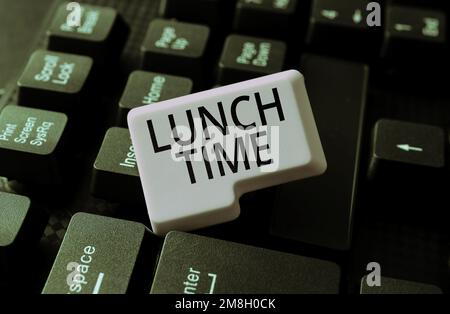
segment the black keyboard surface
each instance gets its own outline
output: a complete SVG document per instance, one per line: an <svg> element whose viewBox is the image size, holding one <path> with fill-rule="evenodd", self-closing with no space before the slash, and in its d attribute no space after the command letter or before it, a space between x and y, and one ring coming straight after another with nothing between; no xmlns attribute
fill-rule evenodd
<svg viewBox="0 0 450 314"><path fill-rule="evenodd" d="M0 227L14 235L13 240L0 233L0 272L8 279L0 284L0 290L33 293L65 293L58 278L68 274L52 270L70 257L89 256L102 262L104 269L86 284L82 275L76 273L71 293L98 291L97 283L103 281L104 293L240 293L335 293L348 294L371 293L448 293L450 289L449 167L450 127L450 98L447 92L448 40L440 35L429 40L421 33L406 38L395 26L385 35L388 18L399 19L388 23L412 24L432 15L445 19L448 9L430 1L383 1L382 27L377 30L347 26L345 18L355 19L353 7L366 1L342 1L345 5L323 0L297 1L282 14L272 8L261 10L241 0L236 10L235 1L193 1L205 9L189 7L180 0L86 0L82 3L116 9L120 16L111 32L115 37L105 39L95 50L93 67L81 57L84 47L59 41L55 31L52 47L67 63L80 62L84 71L74 88L78 93L43 88L28 84L26 68L32 66L31 54L38 49L47 49L48 30L61 2L46 3L47 11L22 68L11 75L0 96L0 136L7 136L7 127L33 113L39 119L27 122L44 126L50 120L48 136L53 146L40 155L47 145L17 149L0 141ZM249 193L241 198L241 216L235 221L194 231L189 234L177 232L163 239L144 232L142 225L150 226L136 169L136 162L126 128L126 114L132 107L134 93L143 92L138 80L158 82L158 75L135 71L142 70L166 74L165 83L174 85L163 97L167 99L284 70L296 69L303 73L329 167L325 175ZM193 61L188 53L168 54L145 46L151 26L161 28L168 25L183 32L183 37L195 36L193 53L202 55ZM235 51L244 42L270 43L275 55L266 68L233 63ZM374 292L364 282L370 262L378 263L387 286ZM30 254L36 263L25 287L20 284L20 269ZM97 242L110 250L112 256L104 257L86 242L80 253L77 244L84 241ZM264 273L275 268L288 269L301 280L302 285L287 276ZM125 42L120 60L106 59L106 51L114 51ZM110 263L122 255L128 255L120 270ZM120 272L117 281L109 281L108 273ZM344 13L332 19L333 9ZM120 220L82 214L78 212L116 218ZM428 152L420 157L410 155L422 151ZM258 274L260 282L253 282L251 277ZM180 275L182 266L191 273ZM54 101L39 103L41 97ZM187 278L183 288L176 284ZM200 24L196 28L181 23ZM187 262L178 255L189 255ZM131 73L135 84L127 80ZM146 102L153 103L150 93ZM237 282L233 276L243 276Z"/></svg>

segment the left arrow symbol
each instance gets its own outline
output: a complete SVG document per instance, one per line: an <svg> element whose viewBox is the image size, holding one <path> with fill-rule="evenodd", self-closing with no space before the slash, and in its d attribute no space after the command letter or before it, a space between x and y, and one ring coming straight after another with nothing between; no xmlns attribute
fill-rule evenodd
<svg viewBox="0 0 450 314"><path fill-rule="evenodd" d="M422 152L423 150L422 148L418 147L411 146L408 144L401 144L397 145L397 147L398 148L405 151L410 152L408 151L413 151Z"/></svg>

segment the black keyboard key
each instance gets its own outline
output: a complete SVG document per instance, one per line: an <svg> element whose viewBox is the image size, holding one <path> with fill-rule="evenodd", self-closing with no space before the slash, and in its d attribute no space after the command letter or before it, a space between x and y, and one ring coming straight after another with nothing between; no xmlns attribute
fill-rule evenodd
<svg viewBox="0 0 450 314"><path fill-rule="evenodd" d="M384 41L382 54L386 57L392 58L396 60L408 60L420 58L424 60L424 57L433 57L432 60L442 55L446 42L446 16L444 12L404 6L387 6L386 21L384 36ZM430 62L429 58L424 62Z"/></svg>
<svg viewBox="0 0 450 314"><path fill-rule="evenodd" d="M10 105L4 108L0 114L0 174L4 176L29 182L44 183L55 183L61 181L62 169L62 138L64 134L68 120L66 115L61 113Z"/></svg>
<svg viewBox="0 0 450 314"><path fill-rule="evenodd" d="M328 166L327 171L319 177L283 185L279 187L272 219L271 233L277 236L321 246L341 250L350 249L353 217L356 193L356 182L358 175L361 135L363 129L366 94L369 71L368 67L363 64L342 61L335 59L311 55L303 56L301 71L305 76L305 80L313 111L326 157Z"/></svg>
<svg viewBox="0 0 450 314"><path fill-rule="evenodd" d="M134 149L130 138L129 129L113 127L107 131L104 139L94 164L92 185L91 190L94 195L98 197L113 201L117 201L125 203L143 203L143 193L139 177Z"/></svg>
<svg viewBox="0 0 450 314"><path fill-rule="evenodd" d="M0 192L0 275L2 279L0 282L0 287L7 282L13 284L14 279L20 282L19 278L27 276L21 276L21 274L20 267L23 267L28 262L26 258L30 254L33 244L37 244L42 234L48 218L46 214L31 206L31 202L29 198L24 196L8 193ZM20 287L22 292L24 287ZM23 278L26 280L30 278Z"/></svg>
<svg viewBox="0 0 450 314"><path fill-rule="evenodd" d="M59 6L51 24L47 32L47 47L49 50L65 52L90 56L95 60L96 64L119 57L124 45L129 31L127 26L121 17L115 9L108 7L95 6L83 4L81 6L81 20L79 26L71 26L67 24L68 16L74 12L66 9L66 3Z"/></svg>
<svg viewBox="0 0 450 314"><path fill-rule="evenodd" d="M386 277L380 277L381 282L381 286L371 285L369 286L367 282L367 278L366 276L361 279L360 294L443 294L442 290L438 287L434 285L403 280Z"/></svg>
<svg viewBox="0 0 450 314"><path fill-rule="evenodd" d="M380 119L375 125L373 132L371 158L369 168L369 178L375 178L380 175L384 177L400 177L405 178L409 177L408 173L416 178L419 170L428 171L435 169L442 169L445 165L445 135L443 129L438 127L408 122L384 119Z"/></svg>
<svg viewBox="0 0 450 314"><path fill-rule="evenodd" d="M236 35L231 35L227 37L219 62L218 69L218 84L224 85L275 73L282 71L284 65L286 50L286 46L284 42L260 38Z"/></svg>
<svg viewBox="0 0 450 314"><path fill-rule="evenodd" d="M19 105L63 112L70 114L73 110L79 110L83 104L82 99L85 95L93 63L90 57L43 50L37 50L31 56L23 72L18 81L18 101Z"/></svg>
<svg viewBox="0 0 450 314"><path fill-rule="evenodd" d="M150 24L145 38L141 48L143 63L143 69L158 72L186 76L195 79L200 78L203 72L203 69L210 31L208 27L204 25L194 24L161 19L155 19Z"/></svg>
<svg viewBox="0 0 450 314"><path fill-rule="evenodd" d="M241 33L247 33L257 35L279 38L285 38L294 19L297 5L297 0L260 0L256 1L252 0L237 0L234 24L234 29Z"/></svg>
<svg viewBox="0 0 450 314"><path fill-rule="evenodd" d="M0 247L1 257L5 258L5 250L6 250L13 245L16 239L20 239L19 233L24 231L22 228L24 222L28 215L31 203L29 198L24 196L2 192L0 190Z"/></svg>
<svg viewBox="0 0 450 314"><path fill-rule="evenodd" d="M352 0L346 1L324 0L313 0L312 7L307 36L307 44L311 46L318 52L355 58L365 58L378 56L381 46L382 37L381 18L377 21L369 17L371 24L368 24L368 16L372 11L367 9L368 0ZM372 21L379 22L378 26L372 26Z"/></svg>
<svg viewBox="0 0 450 314"><path fill-rule="evenodd" d="M166 237L160 257L151 291L151 293L200 294L222 294L237 293L241 294L276 293L320 293L333 294L338 293L340 278L340 268L336 264L326 261L284 253L269 250L181 232L170 232Z"/></svg>
<svg viewBox="0 0 450 314"><path fill-rule="evenodd" d="M119 103L118 116L119 123L123 126L127 126L127 115L130 110L136 107L147 105L161 101L183 96L191 93L193 85L193 82L188 78L144 71L133 71L130 75L126 86Z"/></svg>
<svg viewBox="0 0 450 314"><path fill-rule="evenodd" d="M192 0L188 1L184 0L160 0L159 15L168 18L175 18L182 21L192 22L204 24L215 27L222 26L229 24L230 16L233 1L225 0Z"/></svg>
<svg viewBox="0 0 450 314"><path fill-rule="evenodd" d="M144 276L139 272L144 265L148 270L150 266L148 241L150 240L148 231L144 224L84 213L77 213L72 217L59 251L42 292L46 294L121 294L129 292L145 293L150 287L150 273Z"/></svg>

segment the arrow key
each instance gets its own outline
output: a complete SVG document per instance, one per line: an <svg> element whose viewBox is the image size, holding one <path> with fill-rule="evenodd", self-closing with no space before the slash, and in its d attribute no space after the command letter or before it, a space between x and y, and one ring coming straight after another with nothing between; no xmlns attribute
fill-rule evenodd
<svg viewBox="0 0 450 314"><path fill-rule="evenodd" d="M421 8L417 8L405 6L388 6L386 10L386 24L384 28L384 40L382 50L382 56L393 59L396 61L402 60L408 62L411 60L416 60L419 56L428 62L431 60L425 57L435 57L446 44L446 16L444 11L436 10L425 10Z"/></svg>
<svg viewBox="0 0 450 314"><path fill-rule="evenodd" d="M445 138L444 131L439 127L421 124L385 119L381 119L374 126L371 151L371 158L369 168L369 177L373 179L383 173L383 177L386 175L405 178L409 173L417 176L422 169L429 173L433 169L442 169L445 164Z"/></svg>
<svg viewBox="0 0 450 314"><path fill-rule="evenodd" d="M351 57L358 60L365 60L377 56L382 42L382 36L381 27L374 25L381 24L381 19L378 20L374 17L377 13L372 9L368 8L368 0L350 0L346 1L324 0L313 0L311 4L311 12L306 39L306 43L314 52L327 55Z"/></svg>

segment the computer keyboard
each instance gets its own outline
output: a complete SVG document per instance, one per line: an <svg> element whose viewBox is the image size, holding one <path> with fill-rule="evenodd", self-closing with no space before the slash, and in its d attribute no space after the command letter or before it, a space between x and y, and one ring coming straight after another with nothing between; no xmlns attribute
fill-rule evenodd
<svg viewBox="0 0 450 314"><path fill-rule="evenodd" d="M350 294L392 293L446 293L450 291L449 185L450 109L445 76L448 70L447 8L438 1L379 1L382 12L379 21L365 9L369 1L289 0L85 0L80 28L66 26L66 3L54 0L49 7L22 67L0 91L0 292L30 294L48 293L77 294L128 293L233 294L305 293ZM328 167L323 175L251 191L239 198L240 216L232 221L186 232L176 231L163 236L153 235L138 170L138 160L128 129L127 115L130 111L209 89L212 96L215 88L289 70L301 71ZM221 195L208 192L190 196L166 185L163 199L188 207L203 199L219 200ZM156 184L173 175L173 168L159 169L160 177L146 178ZM374 278L369 265L379 265L381 276ZM186 109L196 109L195 104L185 105ZM30 7L44 5L34 0ZM33 267L26 266L32 255Z"/></svg>

